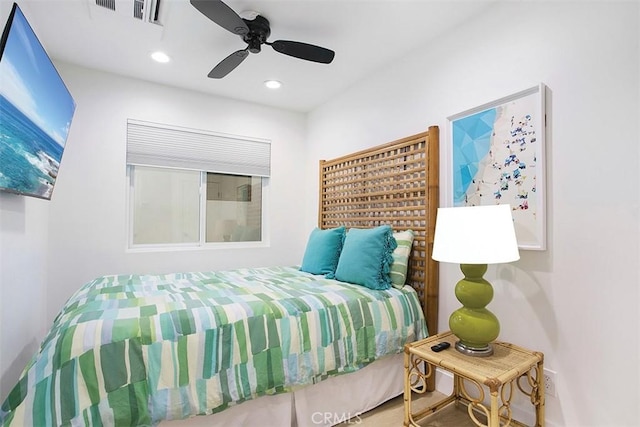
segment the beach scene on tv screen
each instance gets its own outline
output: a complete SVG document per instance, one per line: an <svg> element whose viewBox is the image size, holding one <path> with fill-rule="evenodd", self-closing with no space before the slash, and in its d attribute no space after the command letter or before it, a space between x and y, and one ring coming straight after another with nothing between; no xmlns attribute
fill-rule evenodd
<svg viewBox="0 0 640 427"><path fill-rule="evenodd" d="M0 63L0 188L19 193L49 199L53 190L75 108L75 103L46 52L20 10L16 9L15 14Z"/></svg>

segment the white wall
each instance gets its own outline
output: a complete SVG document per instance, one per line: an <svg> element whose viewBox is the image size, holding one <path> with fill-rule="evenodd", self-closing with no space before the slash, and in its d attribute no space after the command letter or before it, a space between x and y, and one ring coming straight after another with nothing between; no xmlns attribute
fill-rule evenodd
<svg viewBox="0 0 640 427"><path fill-rule="evenodd" d="M506 266L491 266L485 276L493 283L496 293L490 307L502 321L501 339L544 352L546 366L557 372L557 398L547 397L547 425L566 426L632 426L640 420L639 321L639 177L640 58L639 43L640 12L638 2L528 2L503 2L420 50L401 57L395 64L375 74L310 114L307 186L312 187L317 180L317 159L333 157L416 133L434 124L441 127L441 205L448 205L450 178L446 167L448 136L446 117L543 82L549 87L547 159L548 247L546 251L521 251L521 260ZM452 290L460 275L457 265L440 265L440 331L448 329L448 316L458 305ZM316 222L317 196L307 199L306 220L308 227Z"/></svg>
<svg viewBox="0 0 640 427"><path fill-rule="evenodd" d="M26 363L37 349L46 331L48 324L45 314L48 224L48 201L4 193L0 193L0 400L4 398L13 386Z"/></svg>

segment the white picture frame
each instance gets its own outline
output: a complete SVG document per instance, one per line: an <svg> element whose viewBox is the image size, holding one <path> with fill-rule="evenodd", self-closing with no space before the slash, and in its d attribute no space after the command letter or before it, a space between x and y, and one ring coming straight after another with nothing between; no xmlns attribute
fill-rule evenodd
<svg viewBox="0 0 640 427"><path fill-rule="evenodd" d="M546 127L545 96L546 86L541 84L448 117L450 142L449 154L451 177L451 206L469 206L499 204L511 204L519 248L527 250L546 250L546 205L545 201L546 185L545 141Z"/></svg>

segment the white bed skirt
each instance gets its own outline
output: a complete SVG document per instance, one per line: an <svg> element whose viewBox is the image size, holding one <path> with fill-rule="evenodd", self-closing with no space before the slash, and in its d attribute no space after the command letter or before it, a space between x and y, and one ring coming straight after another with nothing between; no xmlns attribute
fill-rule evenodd
<svg viewBox="0 0 640 427"><path fill-rule="evenodd" d="M383 358L356 372L330 378L317 384L302 388L292 393L261 397L230 408L220 413L207 416L199 416L188 419L161 423L161 426L172 427L178 426L223 427L251 427L255 426L274 427L329 427L355 417L379 405L403 392L403 353Z"/></svg>
<svg viewBox="0 0 640 427"><path fill-rule="evenodd" d="M354 373L333 377L312 386L306 387L294 393L295 409L296 418L293 426L302 427L328 427L345 421L378 406L388 400L397 396L403 392L404 383L403 376L403 353L389 356L377 361Z"/></svg>

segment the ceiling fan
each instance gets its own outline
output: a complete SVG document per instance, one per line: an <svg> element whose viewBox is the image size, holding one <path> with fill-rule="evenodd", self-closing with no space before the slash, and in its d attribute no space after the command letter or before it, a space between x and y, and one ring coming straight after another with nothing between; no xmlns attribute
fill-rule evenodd
<svg viewBox="0 0 640 427"><path fill-rule="evenodd" d="M240 36L247 45L245 49L239 50L229 55L219 63L209 72L208 77L219 79L225 76L243 62L250 53L259 53L263 44L269 45L277 52L301 59L326 64L331 63L335 55L334 51L321 47L301 42L284 40L279 40L272 42L266 41L270 34L270 27L269 22L265 17L258 15L252 20L242 18L226 4L219 0L190 0L191 4L199 11L214 22L229 31Z"/></svg>

